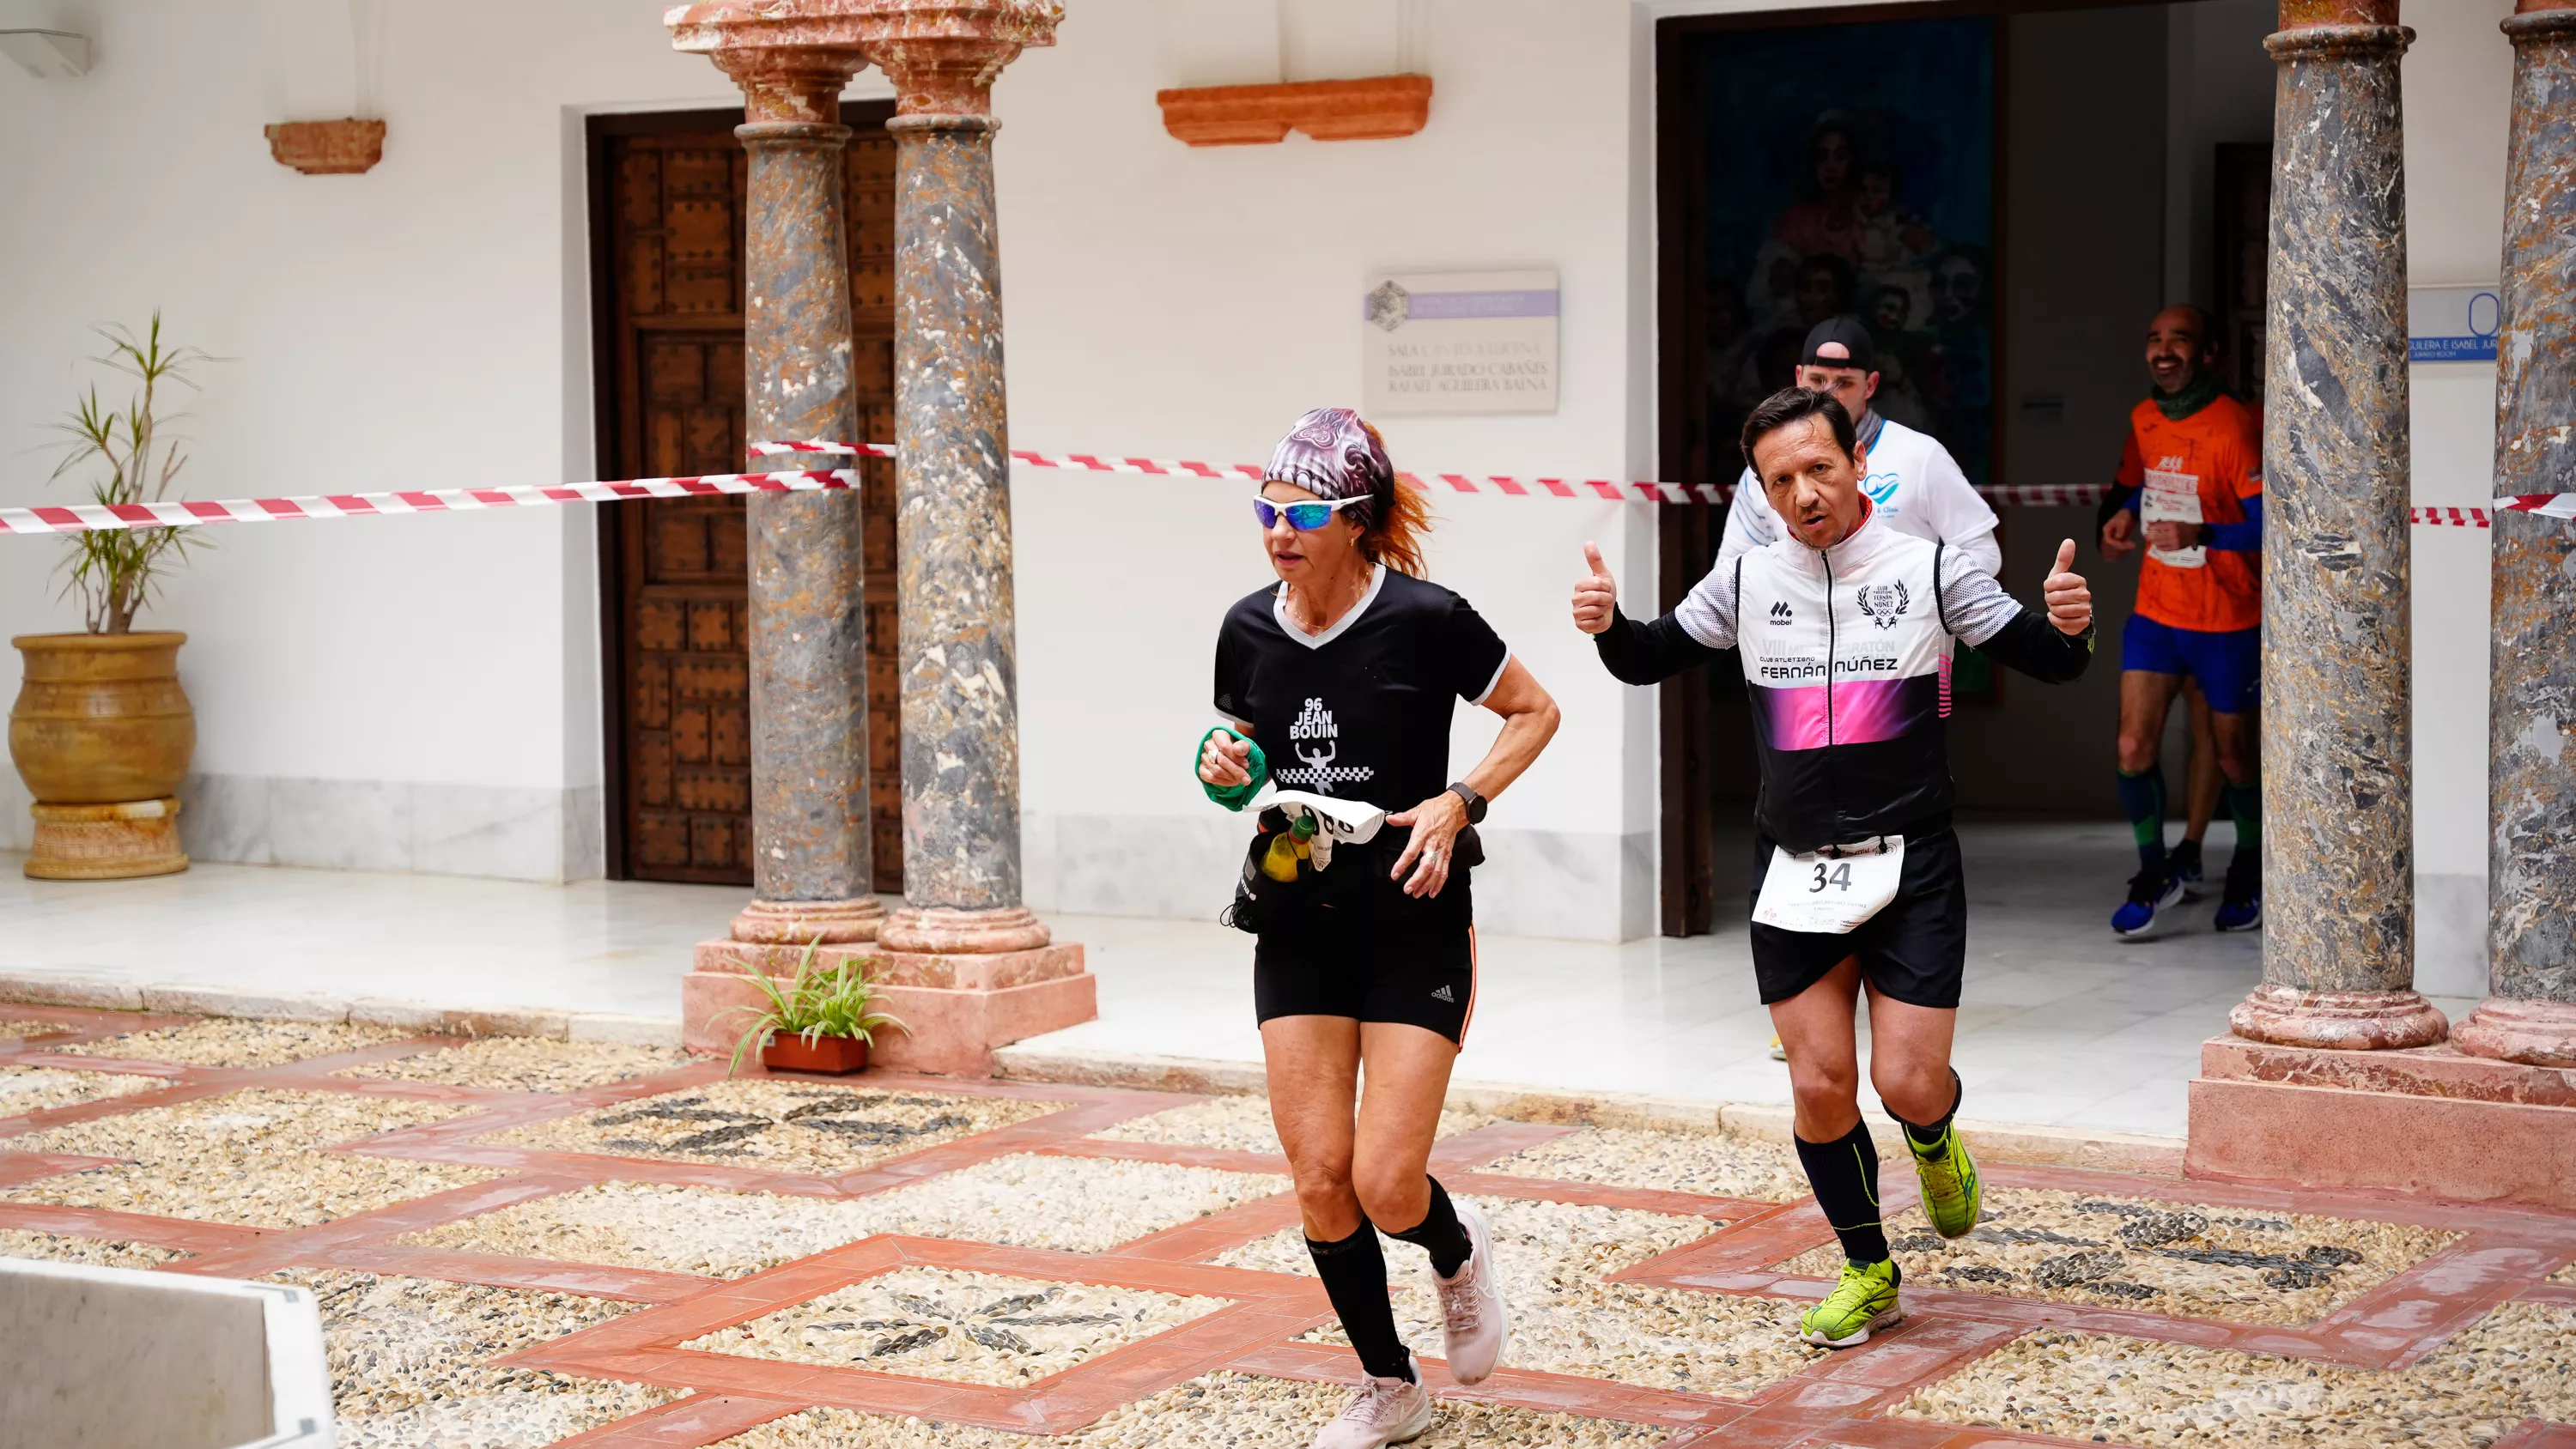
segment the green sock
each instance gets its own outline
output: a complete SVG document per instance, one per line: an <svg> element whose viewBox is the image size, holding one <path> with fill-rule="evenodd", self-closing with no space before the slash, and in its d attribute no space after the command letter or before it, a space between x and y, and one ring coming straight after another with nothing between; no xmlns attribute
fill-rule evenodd
<svg viewBox="0 0 2576 1449"><path fill-rule="evenodd" d="M2230 782L2224 788L2224 797L2236 829L2238 851L2259 856L2261 841L2259 781L2240 784Z"/></svg>
<svg viewBox="0 0 2576 1449"><path fill-rule="evenodd" d="M2167 799L2164 776L2160 764L2138 773L2119 771L2118 792L2143 864L2149 871L2163 868L2166 855L2164 836Z"/></svg>

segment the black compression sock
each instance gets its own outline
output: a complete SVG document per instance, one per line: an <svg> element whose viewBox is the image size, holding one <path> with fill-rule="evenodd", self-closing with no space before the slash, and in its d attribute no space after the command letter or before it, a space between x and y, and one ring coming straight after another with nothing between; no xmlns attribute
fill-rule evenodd
<svg viewBox="0 0 2576 1449"><path fill-rule="evenodd" d="M1415 1381L1408 1350L1397 1330L1389 1299L1385 1261L1375 1228L1364 1216L1356 1232L1344 1239L1328 1243L1306 1238L1306 1247L1366 1374L1377 1377L1394 1377Z"/></svg>
<svg viewBox="0 0 2576 1449"><path fill-rule="evenodd" d="M1916 1124L1899 1119L1912 1143L1925 1149L1937 1145L1956 1114L1964 1096L1964 1086L1953 1068L1951 1072L1954 1085L1953 1101L1948 1110L1936 1121L1926 1124Z"/></svg>
<svg viewBox="0 0 2576 1449"><path fill-rule="evenodd" d="M1796 1148L1819 1204L1849 1260L1856 1263L1881 1262L1891 1257L1878 1206L1878 1158L1865 1120L1840 1139L1820 1144L1796 1137Z"/></svg>
<svg viewBox="0 0 2576 1449"><path fill-rule="evenodd" d="M1472 1254L1472 1241L1457 1216L1450 1199L1436 1179L1426 1177L1429 1187L1428 1209L1423 1220L1410 1229L1387 1232L1389 1236L1425 1249L1430 1255L1434 1271L1443 1279L1454 1277Z"/></svg>

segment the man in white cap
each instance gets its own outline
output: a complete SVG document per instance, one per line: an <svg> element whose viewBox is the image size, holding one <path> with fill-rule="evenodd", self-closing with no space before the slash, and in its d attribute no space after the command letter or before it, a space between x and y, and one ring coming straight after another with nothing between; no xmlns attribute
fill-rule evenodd
<svg viewBox="0 0 2576 1449"><path fill-rule="evenodd" d="M1883 417L1869 406L1881 382L1867 325L1852 317L1833 317L1815 326L1806 339L1794 385L1833 396L1855 422L1869 470L1862 486L1880 520L1898 531L1943 544L1987 576L1999 577L2002 559L1994 534L1999 520L1940 442L1929 435ZM1727 569L1738 554L1767 545L1785 534L1749 464L1738 482L1714 567Z"/></svg>

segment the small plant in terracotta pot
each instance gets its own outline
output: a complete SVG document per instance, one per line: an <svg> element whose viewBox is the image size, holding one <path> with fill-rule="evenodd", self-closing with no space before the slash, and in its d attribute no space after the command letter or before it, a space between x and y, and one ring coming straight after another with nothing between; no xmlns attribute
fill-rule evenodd
<svg viewBox="0 0 2576 1449"><path fill-rule="evenodd" d="M820 936L805 949L796 975L785 987L754 964L737 960L766 998L765 1004L735 1008L754 1018L739 1040L728 1073L738 1073L745 1054L757 1045L765 1068L843 1074L864 1070L875 1031L889 1026L908 1033L909 1028L895 1017L870 1009L878 996L858 958L827 969L816 969Z"/></svg>
<svg viewBox="0 0 2576 1449"><path fill-rule="evenodd" d="M18 636L11 641L24 658L23 681L8 724L11 759L34 798L35 840L24 873L42 878L101 879L163 874L187 868L176 831L177 791L188 770L195 740L193 711L176 674L183 632L136 630L136 618L164 576L200 544L185 527L96 528L70 535L66 590L83 604L84 632ZM122 408L105 404L93 385L57 428L70 439L54 477L86 472L92 502L108 510L161 501L186 460L164 407L172 390L195 387L190 370L208 358L196 349L164 343L158 313L142 336L123 328L102 329L109 351L93 360L132 379L137 391Z"/></svg>

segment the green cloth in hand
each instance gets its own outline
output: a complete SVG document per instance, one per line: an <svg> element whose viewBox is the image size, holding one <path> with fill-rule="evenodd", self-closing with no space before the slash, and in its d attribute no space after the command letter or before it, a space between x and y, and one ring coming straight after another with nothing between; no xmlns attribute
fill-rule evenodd
<svg viewBox="0 0 2576 1449"><path fill-rule="evenodd" d="M1208 740L1220 734L1244 741L1251 749L1246 764L1250 780L1240 785L1221 787L1201 780L1202 788L1210 799L1230 810L1240 811L1269 778L1265 754L1257 743L1224 726L1217 726L1204 733L1194 751L1192 765L1194 779L1200 758L1204 755Z"/></svg>

